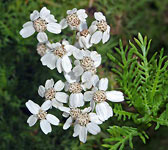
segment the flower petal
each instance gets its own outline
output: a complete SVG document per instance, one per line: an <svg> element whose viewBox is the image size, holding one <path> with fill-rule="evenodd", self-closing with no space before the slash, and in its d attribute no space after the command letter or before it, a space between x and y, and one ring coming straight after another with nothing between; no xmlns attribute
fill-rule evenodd
<svg viewBox="0 0 168 150"><path fill-rule="evenodd" d="M56 82L54 86L54 90L56 91L60 91L63 90L64 86L65 86L64 82L63 82L60 80Z"/></svg>
<svg viewBox="0 0 168 150"><path fill-rule="evenodd" d="M92 51L90 55L92 56L90 56L93 61L94 59L94 66L97 67L101 64L101 55L96 52L97 51Z"/></svg>
<svg viewBox="0 0 168 150"><path fill-rule="evenodd" d="M102 40L103 44L107 42L109 40L110 36L110 31L109 33L107 29L103 34L103 36Z"/></svg>
<svg viewBox="0 0 168 150"><path fill-rule="evenodd" d="M66 130L71 126L72 122L72 117L69 117L66 121L63 127L64 130Z"/></svg>
<svg viewBox="0 0 168 150"><path fill-rule="evenodd" d="M99 78L98 75L93 75L91 79L92 83L92 84L94 87L97 86L98 82L99 82Z"/></svg>
<svg viewBox="0 0 168 150"><path fill-rule="evenodd" d="M99 21L104 20L106 21L106 19L104 15L100 12L95 12L94 15L95 19Z"/></svg>
<svg viewBox="0 0 168 150"><path fill-rule="evenodd" d="M111 106L106 102L105 103L107 110L108 108L109 115L108 113L108 118L112 117L113 115L113 111Z"/></svg>
<svg viewBox="0 0 168 150"><path fill-rule="evenodd" d="M59 109L59 108L64 106L63 105L62 103L57 101L58 100L53 99L55 100L52 100L52 106Z"/></svg>
<svg viewBox="0 0 168 150"><path fill-rule="evenodd" d="M47 30L52 33L58 34L61 33L61 25L60 24L51 22L52 23L47 24Z"/></svg>
<svg viewBox="0 0 168 150"><path fill-rule="evenodd" d="M86 127L87 127L88 132L89 132L94 135L98 134L101 130L100 128L97 124L93 123L88 123Z"/></svg>
<svg viewBox="0 0 168 150"><path fill-rule="evenodd" d="M38 11L36 10L34 10L33 13L30 14L30 20L33 21L39 18L39 14L40 15Z"/></svg>
<svg viewBox="0 0 168 150"><path fill-rule="evenodd" d="M70 83L78 82L80 80L78 76L77 78L74 74L75 73L71 71L70 73L64 73L64 76L67 82Z"/></svg>
<svg viewBox="0 0 168 150"><path fill-rule="evenodd" d="M69 114L65 112L63 112L62 116L66 118L70 117L69 116Z"/></svg>
<svg viewBox="0 0 168 150"><path fill-rule="evenodd" d="M82 107L84 105L83 94L81 93L75 93L70 95L70 99L69 103L71 107Z"/></svg>
<svg viewBox="0 0 168 150"><path fill-rule="evenodd" d="M84 9L80 9L77 11L77 15L79 19L83 22L85 22L88 15L86 14L86 10Z"/></svg>
<svg viewBox="0 0 168 150"><path fill-rule="evenodd" d="M33 22L31 21L29 21L23 24L23 29L24 27L33 26Z"/></svg>
<svg viewBox="0 0 168 150"><path fill-rule="evenodd" d="M58 101L63 103L67 103L68 99L68 95L66 93L62 92L56 92L55 97Z"/></svg>
<svg viewBox="0 0 168 150"><path fill-rule="evenodd" d="M109 101L116 102L120 102L124 101L124 97L122 92L118 91L107 91L106 94L106 96Z"/></svg>
<svg viewBox="0 0 168 150"><path fill-rule="evenodd" d="M45 17L47 18L45 19L48 23L52 22L56 23L54 22L58 22L57 21L54 16L55 15L51 15L51 14Z"/></svg>
<svg viewBox="0 0 168 150"><path fill-rule="evenodd" d="M50 107L51 109L52 104L53 103L49 100L48 100L44 102L41 107L42 110L47 111Z"/></svg>
<svg viewBox="0 0 168 150"><path fill-rule="evenodd" d="M64 57L63 55L62 62L62 66L65 72L68 73L71 71L72 67L72 65L69 57L65 55Z"/></svg>
<svg viewBox="0 0 168 150"><path fill-rule="evenodd" d="M76 48L76 49L73 50L73 55L75 59L79 60L83 59L83 55L82 51Z"/></svg>
<svg viewBox="0 0 168 150"><path fill-rule="evenodd" d="M102 121L101 121L96 113L89 113L89 115L90 121L96 124L102 124Z"/></svg>
<svg viewBox="0 0 168 150"><path fill-rule="evenodd" d="M50 133L52 130L50 123L45 119L44 119L40 121L40 126L42 131L46 134Z"/></svg>
<svg viewBox="0 0 168 150"><path fill-rule="evenodd" d="M108 87L108 79L106 78L102 78L99 82L99 90L101 90L106 91Z"/></svg>
<svg viewBox="0 0 168 150"><path fill-rule="evenodd" d="M54 80L52 79L48 79L50 80L46 80L45 84L45 88L48 89L55 87L54 86Z"/></svg>
<svg viewBox="0 0 168 150"><path fill-rule="evenodd" d="M78 65L74 67L73 70L75 76L78 77L82 75L84 71L84 69L79 65Z"/></svg>
<svg viewBox="0 0 168 150"><path fill-rule="evenodd" d="M90 106L92 109L92 113L94 111L95 107L95 102L96 101L92 100L90 102Z"/></svg>
<svg viewBox="0 0 168 150"><path fill-rule="evenodd" d="M37 38L40 43L44 43L48 41L48 38L46 33L44 32L40 32L37 34Z"/></svg>
<svg viewBox="0 0 168 150"><path fill-rule="evenodd" d="M97 29L97 26L95 25L91 25L88 30L90 31L88 32L92 35Z"/></svg>
<svg viewBox="0 0 168 150"><path fill-rule="evenodd" d="M46 66L52 70L56 67L57 56L56 58L52 53L46 53L41 59L42 64L45 66Z"/></svg>
<svg viewBox="0 0 168 150"><path fill-rule="evenodd" d="M80 126L79 139L81 142L85 143L87 139L87 128L84 126Z"/></svg>
<svg viewBox="0 0 168 150"><path fill-rule="evenodd" d="M68 107L63 107L65 106L59 108L60 110L69 114L70 112L70 108Z"/></svg>
<svg viewBox="0 0 168 150"><path fill-rule="evenodd" d="M82 111L81 109L82 113L88 113L92 110L91 107L88 107L84 108Z"/></svg>
<svg viewBox="0 0 168 150"><path fill-rule="evenodd" d="M80 129L80 125L79 124L75 124L74 129L73 137L77 137L79 135Z"/></svg>
<svg viewBox="0 0 168 150"><path fill-rule="evenodd" d="M29 27L27 24L24 28L23 26L23 29L19 32L22 37L25 38L26 38L34 34L35 32L35 30L33 26L33 22L31 25L29 22Z"/></svg>
<svg viewBox="0 0 168 150"><path fill-rule="evenodd" d="M27 123L28 123L30 127L34 125L37 121L38 120L36 116L34 115L32 115L28 118Z"/></svg>
<svg viewBox="0 0 168 150"><path fill-rule="evenodd" d="M41 85L40 84L38 91L39 96L44 97L45 95L45 87Z"/></svg>
<svg viewBox="0 0 168 150"><path fill-rule="evenodd" d="M94 92L92 91L86 91L84 94L84 100L87 101L91 101L93 98Z"/></svg>
<svg viewBox="0 0 168 150"><path fill-rule="evenodd" d="M72 52L78 50L75 46L67 44L67 45L64 46L64 47L68 53L69 52L70 54L74 53Z"/></svg>
<svg viewBox="0 0 168 150"><path fill-rule="evenodd" d="M59 73L62 73L62 69L63 71L62 67L61 62L62 64L62 59L60 58L59 57L56 64L57 70Z"/></svg>
<svg viewBox="0 0 168 150"><path fill-rule="evenodd" d="M102 37L102 32L101 31L97 31L92 35L91 39L91 43L96 44L97 44L101 41Z"/></svg>
<svg viewBox="0 0 168 150"><path fill-rule="evenodd" d="M45 20L48 15L50 15L50 10L49 10L45 7L43 7L40 12L40 17Z"/></svg>
<svg viewBox="0 0 168 150"><path fill-rule="evenodd" d="M83 73L81 78L82 82L90 81L92 77L92 73L88 71Z"/></svg>
<svg viewBox="0 0 168 150"><path fill-rule="evenodd" d="M60 122L58 118L55 116L51 114L47 114L46 118L49 123L51 123L51 124L56 126L59 125L59 121Z"/></svg>
<svg viewBox="0 0 168 150"><path fill-rule="evenodd" d="M61 20L59 24L61 25L61 29L65 29L68 25L66 19L65 18Z"/></svg>
<svg viewBox="0 0 168 150"><path fill-rule="evenodd" d="M40 106L32 101L30 99L27 103L26 101L26 106L32 114L38 114L39 110L40 110Z"/></svg>
<svg viewBox="0 0 168 150"><path fill-rule="evenodd" d="M107 108L105 102L100 102L102 103L98 103L96 106L96 112L99 117L100 120L103 121L107 120L109 117L109 113Z"/></svg>

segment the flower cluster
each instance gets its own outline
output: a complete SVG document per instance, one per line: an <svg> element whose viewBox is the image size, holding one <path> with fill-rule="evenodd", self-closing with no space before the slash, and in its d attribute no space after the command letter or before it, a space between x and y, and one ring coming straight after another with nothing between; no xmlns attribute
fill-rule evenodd
<svg viewBox="0 0 168 150"><path fill-rule="evenodd" d="M29 126L33 126L40 119L40 127L45 134L52 132L51 124L57 126L59 123L59 119L55 116L46 112L54 107L54 108L62 111L63 115L67 119L63 127L64 130L68 129L72 124L74 128L73 138L79 136L79 140L84 143L86 142L88 132L95 135L101 131L99 125L113 116L113 112L112 108L107 101L116 102L120 102L124 100L123 93L119 91L108 91L108 79L106 78L98 79L97 70L101 63L101 55L94 51L87 50L93 46L91 45L98 44L101 40L103 44L109 40L110 36L110 26L107 24L105 16L100 12L95 12L94 15L95 21L93 21L89 28L87 25L86 19L88 16L83 8L78 10L76 8L67 11L67 16L58 23L55 18L46 7L43 7L39 13L36 9L30 16L30 21L24 24L20 33L23 38L26 38L32 35L35 31L38 32L37 37L38 42L37 51L41 58L42 65L46 66L52 70L55 69L64 75L66 82L60 80L55 83L53 79L46 80L45 86L40 85L38 91L39 96L45 99L41 107L37 104L30 100L26 102L26 106L32 114L28 119L27 122ZM58 34L68 26L72 29L76 31L76 43L71 45L68 41L64 39L59 42L54 43L49 41L46 32L46 30L52 33Z"/></svg>

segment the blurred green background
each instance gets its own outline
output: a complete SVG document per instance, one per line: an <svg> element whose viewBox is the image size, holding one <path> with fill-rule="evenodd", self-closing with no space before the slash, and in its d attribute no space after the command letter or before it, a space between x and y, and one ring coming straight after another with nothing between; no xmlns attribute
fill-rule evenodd
<svg viewBox="0 0 168 150"><path fill-rule="evenodd" d="M36 52L36 48L37 42L35 33L31 38L23 39L19 34L23 24L29 20L29 16L32 11L36 9L39 10L44 6L51 10L51 13L55 15L56 19L59 21L66 16L66 10L74 8L85 8L90 17L89 22L93 19L93 13L96 11L102 11L107 18L108 22L111 26L111 40L105 45L100 44L96 47L94 47L103 57L103 64L107 67L98 71L102 72L101 77L105 74L108 78L112 77L110 70L108 68L109 63L105 63L108 59L106 55L107 51L112 51L113 48L118 45L118 41L121 37L125 44L139 32L143 35L147 35L152 41L151 54L159 50L164 46L166 56L168 52L168 1L166 0L113 0L33 0L0 0L0 150L24 150L54 150L52 149L61 150L86 150L84 149L93 150L101 150L106 149L101 146L103 143L103 139L109 136L106 130L109 125L118 124L118 125L131 124L131 122L117 122L115 118L111 118L102 125L101 124L102 132L96 136L88 135L88 142L85 144L80 143L78 139L72 137L73 128L66 131L63 130L61 125L58 127L53 127L53 132L47 136L43 134L39 128L39 124L34 125L31 129L26 122L27 119L30 114L26 108L25 103L29 98L42 105L42 99L38 96L37 91L39 85L44 84L47 79L54 78L54 80L63 79L62 75L58 75L57 71L52 71L41 65L40 57ZM143 145L140 140L135 138L134 143L135 150L167 150L168 142L168 128L162 127L158 132L149 131L151 138L146 145ZM67 38L70 42L73 33L67 29L59 35L48 34L52 41L58 41L62 38ZM51 112L59 117L63 123L64 121L60 112L56 110ZM111 86L117 86L115 81ZM129 149L127 146L125 149Z"/></svg>

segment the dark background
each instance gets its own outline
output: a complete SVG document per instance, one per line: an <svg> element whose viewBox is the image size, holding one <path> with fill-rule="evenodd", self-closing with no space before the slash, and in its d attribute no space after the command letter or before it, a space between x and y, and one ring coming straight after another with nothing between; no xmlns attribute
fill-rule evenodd
<svg viewBox="0 0 168 150"><path fill-rule="evenodd" d="M44 84L47 79L54 78L54 80L63 79L62 75L58 74L56 70L52 71L41 65L40 57L36 52L36 44L37 46L36 34L24 40L19 34L23 24L29 20L29 16L32 11L36 9L39 10L44 6L51 10L51 13L55 15L55 18L59 21L66 16L66 10L74 8L82 8L86 9L89 16L89 24L93 18L93 13L96 11L102 11L105 15L109 24L111 25L111 40L105 45L100 44L94 48L103 56L103 64L107 67L99 70L102 75L111 78L112 74L108 68L107 58L106 53L118 45L118 41L121 37L125 45L139 32L143 35L147 35L149 39L152 39L152 45L149 56L150 57L154 52L159 51L164 46L166 56L168 52L168 0L94 0L80 0L19 0L0 0L0 149L4 150L8 149L19 150L25 149L26 150L38 149L43 150L57 149L70 150L68 149L79 150L92 149L97 150L106 149L101 146L103 143L103 139L109 136L106 130L110 124L124 125L125 123L116 121L115 116L102 125L101 124L102 132L96 136L88 135L88 142L85 144L80 143L78 139L71 136L73 132L72 128L66 131L62 130L62 124L58 127L53 127L53 132L46 136L40 131L38 122L34 127L30 128L26 122L27 119L30 114L25 105L25 103L29 98L40 104L44 101L38 96L37 91L39 85ZM165 126L154 132L150 132L151 139L147 141L147 145L143 145L141 141L137 138L134 139L134 149L139 150L167 150L168 142L168 130ZM68 39L71 43L73 34L68 28L59 35L48 34L52 41L58 41L63 38ZM65 121L61 116L60 112L54 109L52 113L61 118L61 122ZM117 88L117 83L115 82L111 85Z"/></svg>

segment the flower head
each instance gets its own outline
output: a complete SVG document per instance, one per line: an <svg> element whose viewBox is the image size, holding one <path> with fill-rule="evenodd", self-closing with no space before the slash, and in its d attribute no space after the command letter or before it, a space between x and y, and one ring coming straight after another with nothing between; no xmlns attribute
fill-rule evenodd
<svg viewBox="0 0 168 150"><path fill-rule="evenodd" d="M67 103L68 99L69 96L66 93L62 92L61 92L64 88L64 84L61 80L57 81L54 85L54 80L52 79L48 80L47 80L45 84L45 87L41 85L39 87L38 92L40 96L45 98L46 102L47 100L49 105L50 105L50 109L53 105L56 108L58 108L64 105L63 104L63 103Z"/></svg>
<svg viewBox="0 0 168 150"><path fill-rule="evenodd" d="M37 45L37 49L36 49L38 54L42 57L43 56L52 49L52 45L51 44L48 40L47 34L43 32L40 32L37 37L37 38L39 42Z"/></svg>
<svg viewBox="0 0 168 150"><path fill-rule="evenodd" d="M103 44L107 42L109 40L110 36L110 26L107 24L105 16L100 12L96 12L95 11L94 16L96 20L96 21L93 22L91 26L91 27L94 31L94 33L91 38L91 43L96 44L98 44L102 39Z"/></svg>
<svg viewBox="0 0 168 150"><path fill-rule="evenodd" d="M111 106L107 103L107 99L108 100L112 102L120 102L124 101L124 97L122 92L118 91L106 91L108 87L108 80L107 78L103 78L98 82L98 86L93 89L93 91L88 91L84 93L84 100L86 101L90 101L92 109L93 111L95 107L96 109L96 113L99 117L101 121L104 121L108 119L113 116L113 112Z"/></svg>
<svg viewBox="0 0 168 150"><path fill-rule="evenodd" d="M98 125L98 124L102 124L102 121L99 119L97 114L89 111L91 110L87 108L85 108L85 109L81 111L81 112L76 119L76 122L74 124L74 130L73 137L75 137L79 136L79 140L84 143L86 142L87 138L87 134L88 132L92 134L93 135L94 135L98 134L101 130L99 126Z"/></svg>
<svg viewBox="0 0 168 150"><path fill-rule="evenodd" d="M92 27L88 28L87 29L87 24L84 24L81 29L82 30L77 33L77 38L80 48L88 49L88 47L89 49L92 45L91 41L90 43L91 37L93 33Z"/></svg>
<svg viewBox="0 0 168 150"><path fill-rule="evenodd" d="M55 68L57 68L58 72L61 73L62 71L66 71L64 72L69 73L71 71L72 67L71 61L69 57L70 56L73 54L73 51L76 51L77 48L69 44L69 42L65 40L63 40L62 43L59 43L59 42L51 44L51 48L52 50L44 55L41 59L42 64L47 66L48 67L52 70Z"/></svg>
<svg viewBox="0 0 168 150"><path fill-rule="evenodd" d="M67 11L67 17L61 20L60 25L61 23L62 29L63 29L67 27L69 25L72 30L78 30L80 31L83 25L86 21L87 15L84 9L79 9L78 11L75 7L74 9L70 10Z"/></svg>
<svg viewBox="0 0 168 150"><path fill-rule="evenodd" d="M83 83L85 88L88 89L89 89L93 86L91 85L95 85L98 79L98 76L96 74L98 65L99 66L101 62L101 55L99 54L95 51L82 50L80 55L80 59L79 57L75 62L75 67L73 69L74 75L77 76L81 76L82 83Z"/></svg>
<svg viewBox="0 0 168 150"><path fill-rule="evenodd" d="M27 103L26 101L26 106L32 114L28 119L27 122L28 123L30 127L34 125L37 121L38 120L40 120L40 126L42 131L46 134L50 133L52 131L51 124L57 126L59 123L59 119L53 115L46 112L50 107L49 101L45 101L42 105L41 107L37 104L30 100Z"/></svg>
<svg viewBox="0 0 168 150"><path fill-rule="evenodd" d="M91 134L95 135L101 131L100 127L97 125L99 124L103 123L102 122L95 113L90 112L91 110L91 108L89 107L82 110L78 108L74 108L62 107L59 109L62 110L64 112L63 115L64 117L68 118L65 123L63 127L64 130L68 129L74 122L74 130L73 137L75 137L79 136L80 141L84 143L86 142L87 138L87 132L91 133Z"/></svg>
<svg viewBox="0 0 168 150"><path fill-rule="evenodd" d="M23 29L20 31L20 35L24 38L26 38L34 34L36 30L37 33L38 31L38 34L42 32L42 33L46 31L47 30L52 33L59 34L61 31L61 25L57 23L56 24L57 20L54 17L54 16L50 14L50 10L49 10L45 7L43 7L39 13L37 10L34 10L32 14L30 16L30 20L32 20L27 22L23 25Z"/></svg>
<svg viewBox="0 0 168 150"><path fill-rule="evenodd" d="M68 80L65 84L65 91L69 92L70 93L69 102L69 106L73 108L80 107L84 106L83 93L81 92L85 89L84 88L82 84L79 80L75 79L77 80ZM66 75L66 77L71 75L68 75L70 74Z"/></svg>

